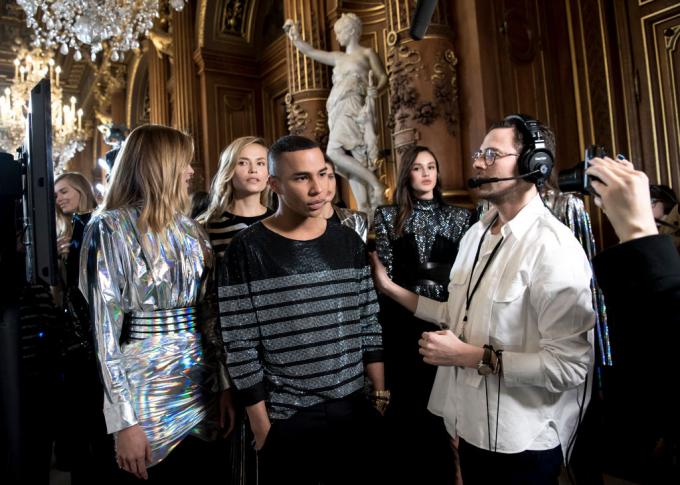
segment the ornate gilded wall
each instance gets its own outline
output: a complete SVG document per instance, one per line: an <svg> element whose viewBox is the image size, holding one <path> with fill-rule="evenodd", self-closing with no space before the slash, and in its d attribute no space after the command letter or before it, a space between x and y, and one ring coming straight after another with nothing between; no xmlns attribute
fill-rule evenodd
<svg viewBox="0 0 680 485"><path fill-rule="evenodd" d="M426 38L416 43L408 36L415 0L362 1L354 0L192 0L189 24L172 15L138 56L127 61L125 117L132 125L147 120L170 123L191 131L197 137L204 188L214 173L220 151L236 136L259 134L271 141L286 132L303 133L322 142L327 134L325 103L331 82L329 69L306 58L293 49L281 29L285 17L299 20L303 37L318 48L339 49L331 26L343 12L355 12L365 24L361 44L375 48L390 74L389 89L379 97L379 137L384 159L379 175L392 188L403 148L412 142L429 145L441 161L445 192L454 200L466 200L465 182L471 171L470 154L478 147L490 123L511 112L525 112L548 123L557 134L557 170L570 167L580 161L586 144L604 143L611 153L624 152L656 182L670 184L677 190L680 183L680 105L678 91L680 75L680 6L672 0L528 0L474 0L440 1ZM601 240L607 240L607 227L593 211Z"/></svg>

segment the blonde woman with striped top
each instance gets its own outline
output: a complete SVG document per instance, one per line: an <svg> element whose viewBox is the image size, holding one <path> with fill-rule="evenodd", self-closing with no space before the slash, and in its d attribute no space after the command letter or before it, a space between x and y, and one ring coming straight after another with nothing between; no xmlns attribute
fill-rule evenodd
<svg viewBox="0 0 680 485"><path fill-rule="evenodd" d="M216 257L221 258L231 240L239 231L272 214L268 206L270 195L268 184L267 154L268 149L263 139L251 135L235 139L221 154L217 173L213 179L208 209L196 219L207 229Z"/></svg>

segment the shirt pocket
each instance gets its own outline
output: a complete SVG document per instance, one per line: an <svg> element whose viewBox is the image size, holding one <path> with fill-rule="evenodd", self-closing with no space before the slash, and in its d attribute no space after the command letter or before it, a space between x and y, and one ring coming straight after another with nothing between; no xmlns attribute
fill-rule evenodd
<svg viewBox="0 0 680 485"><path fill-rule="evenodd" d="M467 285L468 280L469 276L469 272L460 269L454 272L452 271L450 275L449 288L450 292L454 290L464 295L466 287L463 285Z"/></svg>
<svg viewBox="0 0 680 485"><path fill-rule="evenodd" d="M507 350L524 348L526 334L527 310L525 302L528 283L523 280L519 274L517 276L507 281L501 281L493 297L490 334L491 339L495 340L496 344Z"/></svg>

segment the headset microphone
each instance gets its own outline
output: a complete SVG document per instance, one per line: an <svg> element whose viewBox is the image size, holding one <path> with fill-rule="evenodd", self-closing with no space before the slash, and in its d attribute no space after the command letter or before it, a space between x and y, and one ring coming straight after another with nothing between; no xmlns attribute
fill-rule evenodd
<svg viewBox="0 0 680 485"><path fill-rule="evenodd" d="M531 172L517 176L499 178L495 177L489 178L470 178L467 183L468 188L474 189L479 187L482 185L502 181L521 179L527 178L542 172L542 170L538 169Z"/></svg>

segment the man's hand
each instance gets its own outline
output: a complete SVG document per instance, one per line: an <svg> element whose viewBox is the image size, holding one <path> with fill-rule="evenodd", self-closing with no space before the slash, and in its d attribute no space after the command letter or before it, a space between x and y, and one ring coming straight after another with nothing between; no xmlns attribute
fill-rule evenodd
<svg viewBox="0 0 680 485"><path fill-rule="evenodd" d="M116 438L116 460L120 468L136 476L137 478L147 480L148 476L146 467L151 461L151 449L146 436L140 425L136 424L118 432Z"/></svg>
<svg viewBox="0 0 680 485"><path fill-rule="evenodd" d="M484 351L483 348L474 346L461 341L451 330L442 330L434 332L424 332L418 342L420 347L419 352L423 357L424 362L434 365L449 366L453 366L476 367L478 362L482 359Z"/></svg>
<svg viewBox="0 0 680 485"><path fill-rule="evenodd" d="M265 443L268 435L271 428L271 423L268 419L266 422L261 423L256 426L251 423L251 427L253 434L255 438L255 448L257 451L261 450Z"/></svg>
<svg viewBox="0 0 680 485"><path fill-rule="evenodd" d="M271 427L271 423L268 416L266 406L264 401L260 401L255 404L246 407L251 429L255 438L255 449L259 451L264 445Z"/></svg>
<svg viewBox="0 0 680 485"><path fill-rule="evenodd" d="M587 171L589 176L598 178L602 181L592 180L592 186L599 196L595 198L594 203L603 209L613 226L617 235L622 242L658 233L651 207L649 184L648 178L643 172L635 170L631 162L624 159L614 160L606 156L605 158L593 158Z"/></svg>
<svg viewBox="0 0 680 485"><path fill-rule="evenodd" d="M378 411L381 416L384 416L390 402L390 397L391 395L389 390L373 390L370 395L371 405Z"/></svg>
<svg viewBox="0 0 680 485"><path fill-rule="evenodd" d="M222 437L225 438L233 431L235 424L235 408L233 404L233 398L231 390L228 389L221 392L218 405L219 407L219 425L222 432Z"/></svg>

